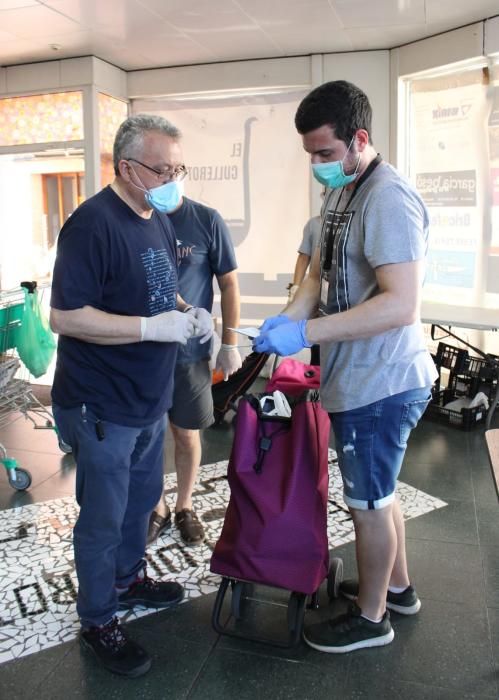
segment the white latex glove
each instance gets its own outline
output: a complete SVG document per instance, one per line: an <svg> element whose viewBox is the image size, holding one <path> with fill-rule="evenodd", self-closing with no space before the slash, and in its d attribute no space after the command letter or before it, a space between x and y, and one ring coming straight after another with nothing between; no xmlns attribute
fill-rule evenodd
<svg viewBox="0 0 499 700"><path fill-rule="evenodd" d="M196 321L190 313L184 313L176 310L172 310L149 317L141 317L141 341L169 342L177 342L184 345L196 332Z"/></svg>
<svg viewBox="0 0 499 700"><path fill-rule="evenodd" d="M213 320L210 313L205 309L201 307L193 307L186 312L187 317L188 316L195 319L196 331L195 336L200 338L200 343L205 343L211 338L214 332L214 327Z"/></svg>
<svg viewBox="0 0 499 700"><path fill-rule="evenodd" d="M224 375L224 381L227 381L229 377L241 367L242 361L240 354L236 346L222 344L216 360L216 370L222 371Z"/></svg>

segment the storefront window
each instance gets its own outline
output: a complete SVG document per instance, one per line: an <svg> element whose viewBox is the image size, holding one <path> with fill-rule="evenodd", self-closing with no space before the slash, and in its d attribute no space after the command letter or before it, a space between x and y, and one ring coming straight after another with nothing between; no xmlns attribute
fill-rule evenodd
<svg viewBox="0 0 499 700"><path fill-rule="evenodd" d="M408 83L409 113L408 154L408 173L428 207L430 218L430 240L424 297L429 301L468 306L484 306L487 286L493 281L487 279L487 259L490 230L490 183L489 142L487 120L490 107L488 70L479 68L428 78L413 78Z"/></svg>
<svg viewBox="0 0 499 700"><path fill-rule="evenodd" d="M100 159L101 163L101 186L104 187L114 179L113 156L113 146L116 133L119 126L127 117L128 111L128 107L127 103L99 92L98 104L99 108Z"/></svg>
<svg viewBox="0 0 499 700"><path fill-rule="evenodd" d="M0 99L0 232L1 284L3 288L17 286L22 279L50 280L58 234L64 223L84 198L84 167L83 92L71 91Z"/></svg>
<svg viewBox="0 0 499 700"><path fill-rule="evenodd" d="M12 146L36 143L62 142L82 140L84 136L83 131L83 105L81 92L64 92L20 97L6 98L0 99L0 146Z"/></svg>

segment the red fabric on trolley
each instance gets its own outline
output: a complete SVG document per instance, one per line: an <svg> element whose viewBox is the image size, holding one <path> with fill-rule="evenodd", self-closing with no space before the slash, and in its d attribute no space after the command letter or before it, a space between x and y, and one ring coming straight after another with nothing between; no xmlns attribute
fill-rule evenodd
<svg viewBox="0 0 499 700"><path fill-rule="evenodd" d="M317 392L303 392L302 396L294 399L288 397L292 410L291 418L266 417L261 410L258 396L246 396L241 399L238 409L234 441L228 468L228 478L231 494L222 531L211 560L211 571L227 577L276 586L311 595L327 576L328 566L327 516L329 416L319 405Z"/></svg>
<svg viewBox="0 0 499 700"><path fill-rule="evenodd" d="M294 396L301 394L305 389L319 389L320 383L320 367L318 366L305 364L291 358L285 358L278 366L266 386L266 391L271 392L277 389L286 394Z"/></svg>

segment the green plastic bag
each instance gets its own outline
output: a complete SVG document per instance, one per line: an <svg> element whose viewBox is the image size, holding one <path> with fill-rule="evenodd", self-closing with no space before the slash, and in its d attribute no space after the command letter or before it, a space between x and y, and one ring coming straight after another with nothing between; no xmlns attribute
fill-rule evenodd
<svg viewBox="0 0 499 700"><path fill-rule="evenodd" d="M22 323L17 333L17 350L20 358L31 374L36 378L45 374L49 366L56 348L56 341L39 303L37 290L30 294L25 288L25 303Z"/></svg>

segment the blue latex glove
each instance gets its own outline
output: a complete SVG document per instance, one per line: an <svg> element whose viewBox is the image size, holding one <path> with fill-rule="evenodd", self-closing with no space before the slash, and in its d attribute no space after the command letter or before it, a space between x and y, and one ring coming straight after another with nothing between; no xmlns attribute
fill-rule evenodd
<svg viewBox="0 0 499 700"><path fill-rule="evenodd" d="M288 316L284 314L278 314L280 315L270 317L266 319L260 328L261 333L265 333L283 324L292 322Z"/></svg>
<svg viewBox="0 0 499 700"><path fill-rule="evenodd" d="M253 350L260 353L274 353L283 356L291 355L296 353L304 347L311 347L312 343L308 341L305 331L307 320L304 319L297 322L285 322L269 331L260 334L253 342Z"/></svg>

